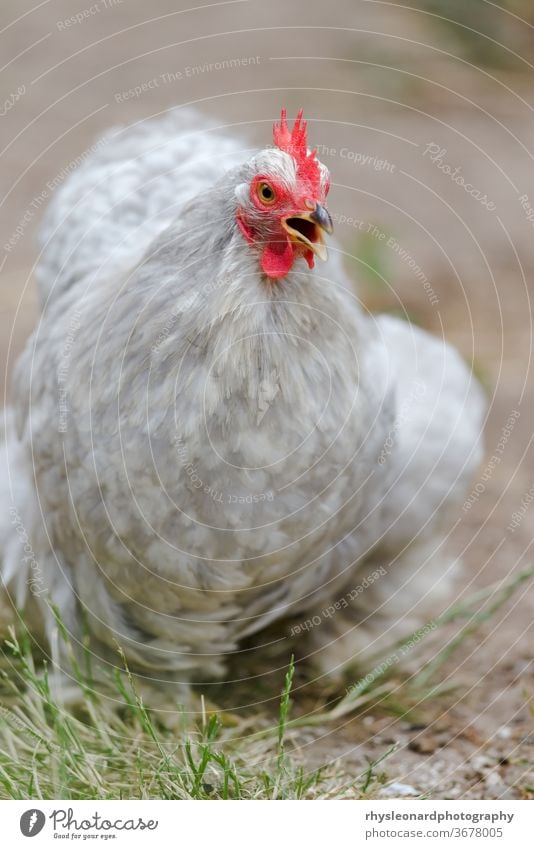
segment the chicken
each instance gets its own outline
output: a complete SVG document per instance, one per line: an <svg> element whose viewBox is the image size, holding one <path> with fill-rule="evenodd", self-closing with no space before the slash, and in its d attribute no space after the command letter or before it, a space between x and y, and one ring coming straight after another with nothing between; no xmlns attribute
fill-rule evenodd
<svg viewBox="0 0 534 849"><path fill-rule="evenodd" d="M5 413L0 540L4 594L0 607L3 626L13 619L12 606L22 609L36 636L49 641L57 666L63 662L48 601L54 602L76 646L88 628L93 654L102 670L117 664L116 643L121 645L130 668L157 687L171 686L178 699L187 700L190 684L222 678L227 656L239 650L240 640L279 620L298 623L291 629L280 623L280 653L287 659L289 633L298 634L298 654L309 655L322 670L333 675L440 612L454 564L443 543L480 456L484 401L476 381L453 348L392 316L365 316L331 235L332 221L326 206L330 174L308 147L301 113L290 130L284 113L274 128L273 145L259 152L248 151L245 143L213 129L196 113L177 109L165 117L108 133L58 191L44 221L38 275L43 314L16 368L12 407ZM352 591L373 569L380 576L362 592ZM329 240L333 259L315 269L315 259L326 259Z"/></svg>

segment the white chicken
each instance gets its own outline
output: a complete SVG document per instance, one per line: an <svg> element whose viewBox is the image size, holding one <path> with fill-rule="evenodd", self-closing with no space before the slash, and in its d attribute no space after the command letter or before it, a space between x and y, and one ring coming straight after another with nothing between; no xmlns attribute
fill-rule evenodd
<svg viewBox="0 0 534 849"><path fill-rule="evenodd" d="M335 248L330 263L315 270L314 257L326 258L325 236L333 229L325 204L329 173L308 148L301 114L290 131L284 114L274 129L274 146L252 153L192 112L176 110L165 118L110 132L57 193L44 221L39 272L42 314L15 372L12 409L7 410L1 487L0 552L4 588L0 616L5 628L19 607L37 636L51 640L54 624L48 601L55 603L75 645L88 627L92 650L103 666L114 665L119 642L131 668L155 684L170 681L180 699L186 699L190 684L223 677L226 656L238 650L241 639L278 620L320 623L299 631L299 654L310 654L323 671L334 673L437 613L451 575L452 560L443 549L443 535L480 458L483 399L475 380L454 349L394 317L365 317ZM361 592L350 592L378 565L381 577ZM281 631L280 652L288 655L285 626ZM316 616L331 605L336 615Z"/></svg>

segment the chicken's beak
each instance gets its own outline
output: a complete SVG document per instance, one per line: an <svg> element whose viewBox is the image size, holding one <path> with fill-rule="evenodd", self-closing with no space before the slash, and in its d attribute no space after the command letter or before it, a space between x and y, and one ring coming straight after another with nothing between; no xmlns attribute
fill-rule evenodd
<svg viewBox="0 0 534 849"><path fill-rule="evenodd" d="M328 255L324 240L323 233L331 234L333 230L333 222L327 209L321 203L316 203L314 210L294 213L282 219L282 225L292 241L304 245L322 260L326 260Z"/></svg>

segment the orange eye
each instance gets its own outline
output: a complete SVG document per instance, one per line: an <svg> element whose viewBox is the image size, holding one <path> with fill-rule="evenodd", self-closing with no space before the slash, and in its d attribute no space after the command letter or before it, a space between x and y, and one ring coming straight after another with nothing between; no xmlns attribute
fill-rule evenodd
<svg viewBox="0 0 534 849"><path fill-rule="evenodd" d="M273 188L269 183L265 182L260 182L257 187L257 194L259 198L263 204L268 205L272 204L276 199L275 192Z"/></svg>

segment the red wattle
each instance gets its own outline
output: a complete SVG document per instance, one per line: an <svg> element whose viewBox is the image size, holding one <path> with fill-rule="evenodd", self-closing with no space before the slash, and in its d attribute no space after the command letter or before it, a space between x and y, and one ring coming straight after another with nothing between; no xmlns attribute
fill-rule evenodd
<svg viewBox="0 0 534 849"><path fill-rule="evenodd" d="M268 277L276 279L283 277L289 273L293 264L294 258L294 249L289 239L280 241L274 241L268 244L263 251L261 259L262 270Z"/></svg>
<svg viewBox="0 0 534 849"><path fill-rule="evenodd" d="M309 250L307 250L304 255L310 269L314 269L314 256L313 251Z"/></svg>

